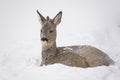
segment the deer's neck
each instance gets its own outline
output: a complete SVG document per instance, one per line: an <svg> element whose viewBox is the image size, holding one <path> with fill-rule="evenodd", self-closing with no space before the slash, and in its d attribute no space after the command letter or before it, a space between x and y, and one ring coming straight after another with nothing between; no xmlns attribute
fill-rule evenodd
<svg viewBox="0 0 120 80"><path fill-rule="evenodd" d="M44 59L48 59L54 57L56 54L57 49L56 48L56 41L53 42L47 45L42 45L42 58Z"/></svg>

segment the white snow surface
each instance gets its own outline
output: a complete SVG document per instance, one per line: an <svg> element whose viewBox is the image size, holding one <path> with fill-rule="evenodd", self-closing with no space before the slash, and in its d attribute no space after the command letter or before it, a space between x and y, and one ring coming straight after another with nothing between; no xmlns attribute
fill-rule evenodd
<svg viewBox="0 0 120 80"><path fill-rule="evenodd" d="M120 80L120 25L120 0L0 0L0 80ZM57 46L81 45L91 45L100 49L103 51L112 58L115 62L115 64L110 66L103 66L92 68L79 68L66 66L61 64L57 64L40 67L41 55L40 33L40 26L41 26L38 21L38 17L36 11L37 9L45 16L49 15L52 19L59 11L63 11L63 15L61 24L57 27Z"/></svg>

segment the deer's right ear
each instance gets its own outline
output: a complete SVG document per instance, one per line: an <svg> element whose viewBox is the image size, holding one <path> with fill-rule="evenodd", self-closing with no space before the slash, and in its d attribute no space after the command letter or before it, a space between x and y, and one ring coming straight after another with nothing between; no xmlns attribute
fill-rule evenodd
<svg viewBox="0 0 120 80"><path fill-rule="evenodd" d="M61 11L54 17L53 21L55 25L58 25L61 21L62 15L62 11Z"/></svg>
<svg viewBox="0 0 120 80"><path fill-rule="evenodd" d="M38 10L37 11L39 18L41 25L43 25L46 20L40 13Z"/></svg>

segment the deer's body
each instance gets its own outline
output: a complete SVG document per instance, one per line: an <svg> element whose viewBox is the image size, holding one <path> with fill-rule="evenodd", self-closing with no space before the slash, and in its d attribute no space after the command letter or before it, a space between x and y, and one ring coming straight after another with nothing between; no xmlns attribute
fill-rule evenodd
<svg viewBox="0 0 120 80"><path fill-rule="evenodd" d="M84 68L89 67L95 67L105 65L105 66L109 66L109 65L114 63L114 62L110 57L100 50L94 47L85 45L77 46L72 46L60 47L56 47L56 26L61 22L62 12L60 12L56 15L54 19L49 19L49 18L48 16L46 20L38 11L37 11L40 17L40 21L42 25L41 31L41 35L42 51L42 59L41 66L44 65L52 64L57 63L59 63L64 64L69 66L84 67Z"/></svg>

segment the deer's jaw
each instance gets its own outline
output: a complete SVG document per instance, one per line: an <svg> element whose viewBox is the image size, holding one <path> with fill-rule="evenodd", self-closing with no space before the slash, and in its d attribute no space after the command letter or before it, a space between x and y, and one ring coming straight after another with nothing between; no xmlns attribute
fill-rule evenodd
<svg viewBox="0 0 120 80"><path fill-rule="evenodd" d="M55 42L54 41L50 42L43 41L41 42L42 44L42 50L46 50L53 46Z"/></svg>

